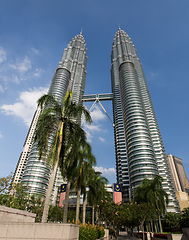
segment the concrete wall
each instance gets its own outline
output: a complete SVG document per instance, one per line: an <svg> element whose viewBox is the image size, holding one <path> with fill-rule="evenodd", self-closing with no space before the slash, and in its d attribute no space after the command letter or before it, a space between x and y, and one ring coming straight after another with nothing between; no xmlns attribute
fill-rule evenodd
<svg viewBox="0 0 189 240"><path fill-rule="evenodd" d="M78 240L79 238L79 225L70 224L38 223L5 223L1 222L0 225L0 240L53 240Z"/></svg>
<svg viewBox="0 0 189 240"><path fill-rule="evenodd" d="M184 192L182 192L176 191L176 195L179 202L179 203L181 210L181 211L185 208L189 207L189 200L188 193Z"/></svg>
<svg viewBox="0 0 189 240"><path fill-rule="evenodd" d="M0 206L0 222L35 222L35 220L36 214L21 210L16 209L3 206Z"/></svg>

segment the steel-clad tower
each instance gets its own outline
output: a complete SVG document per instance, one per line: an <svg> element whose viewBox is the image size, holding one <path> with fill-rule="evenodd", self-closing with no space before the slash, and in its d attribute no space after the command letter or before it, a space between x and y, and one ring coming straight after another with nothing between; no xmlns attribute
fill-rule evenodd
<svg viewBox="0 0 189 240"><path fill-rule="evenodd" d="M176 196L169 169L162 140L152 103L141 64L134 45L129 37L123 30L119 29L114 38L112 47L111 60L111 74L112 94L105 94L87 95L82 99L84 92L86 75L87 51L85 41L81 33L71 40L64 52L62 58L56 70L49 89L49 93L53 94L58 101L61 101L67 90L72 90L72 100L78 104L82 104L82 100L87 101L113 100L114 136L115 140L116 160L117 182L122 185L122 195L124 202L132 199L134 191L140 184L144 178L152 179L157 175L163 176L163 187L169 196L169 202L168 211L179 211L179 205ZM22 182L26 184L30 187L30 192L45 195L50 175L50 169L43 161L39 161L36 145L33 140L36 124L41 111L38 107L36 111L25 142L23 151L18 162L14 176L14 182ZM64 182L58 171L57 173L52 194L52 202L56 203L57 189Z"/></svg>
<svg viewBox="0 0 189 240"><path fill-rule="evenodd" d="M48 93L54 95L57 100L61 102L67 91L70 90L72 91L72 100L78 104L82 104L82 97L84 92L86 75L86 70L87 58L86 54L87 50L86 46L85 41L81 33L74 38L72 40L64 51L62 58L56 70L49 89ZM14 176L14 182L22 182L28 185L30 193L41 194L45 196L48 183L50 175L50 169L43 161L39 161L38 157L38 153L36 145L33 141L34 134L37 121L40 113L40 109L37 109L36 114L35 114L31 125L24 145L24 149L18 162L16 170ZM63 182L61 174L57 173L52 194L52 201L55 202L58 188Z"/></svg>
<svg viewBox="0 0 189 240"><path fill-rule="evenodd" d="M166 158L163 144L158 125L150 96L143 71L142 66L138 57L137 52L133 43L127 34L119 28L119 29L114 38L112 47L111 60L111 77L113 97L113 111L115 128L114 129L116 156L117 181L122 184L123 190L123 199L127 200L131 199L134 191L141 183L142 179L146 178L151 179L158 174L163 177L163 188L168 193L170 202L168 207L168 211L174 211L179 209L168 165Z"/></svg>

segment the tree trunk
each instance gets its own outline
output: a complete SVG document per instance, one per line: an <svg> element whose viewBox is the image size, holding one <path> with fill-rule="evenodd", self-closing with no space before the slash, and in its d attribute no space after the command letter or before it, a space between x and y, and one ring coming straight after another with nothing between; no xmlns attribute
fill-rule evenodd
<svg viewBox="0 0 189 240"><path fill-rule="evenodd" d="M94 225L94 203L92 206L92 225Z"/></svg>
<svg viewBox="0 0 189 240"><path fill-rule="evenodd" d="M96 211L96 224L98 224L99 216L98 211Z"/></svg>
<svg viewBox="0 0 189 240"><path fill-rule="evenodd" d="M80 178L79 183L77 194L77 198L76 213L76 225L78 223L79 217L80 202L81 188L81 180Z"/></svg>
<svg viewBox="0 0 189 240"><path fill-rule="evenodd" d="M46 194L45 200L43 213L42 218L42 223L46 223L47 221L48 214L50 201L52 191L55 178L58 165L61 148L62 142L62 135L59 135L59 144L58 148L57 157L55 164L51 172L50 178Z"/></svg>
<svg viewBox="0 0 189 240"><path fill-rule="evenodd" d="M153 233L154 231L153 226L153 222L151 220L151 229Z"/></svg>
<svg viewBox="0 0 189 240"><path fill-rule="evenodd" d="M156 220L154 220L155 233L157 233L157 229Z"/></svg>
<svg viewBox="0 0 189 240"><path fill-rule="evenodd" d="M67 219L68 205L69 195L70 189L70 185L71 181L69 180L68 180L66 188L66 195L64 209L63 219L63 223L67 223Z"/></svg>
<svg viewBox="0 0 189 240"><path fill-rule="evenodd" d="M144 227L144 222L142 226L143 232L143 240L145 240Z"/></svg>
<svg viewBox="0 0 189 240"><path fill-rule="evenodd" d="M161 221L160 214L158 214L159 216L158 215L159 219L160 232L163 233L163 231Z"/></svg>
<svg viewBox="0 0 189 240"><path fill-rule="evenodd" d="M85 189L83 197L83 218L82 222L85 223L86 211L86 189Z"/></svg>

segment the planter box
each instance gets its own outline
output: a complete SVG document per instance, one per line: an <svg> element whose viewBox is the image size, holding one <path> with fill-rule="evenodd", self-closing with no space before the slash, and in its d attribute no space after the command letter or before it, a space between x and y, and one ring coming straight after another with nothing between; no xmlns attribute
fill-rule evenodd
<svg viewBox="0 0 189 240"><path fill-rule="evenodd" d="M44 223L0 223L0 240L13 240L17 239L22 240L78 240L79 238L79 225L71 224L64 224Z"/></svg>
<svg viewBox="0 0 189 240"><path fill-rule="evenodd" d="M183 240L183 234L167 234L167 239L170 240L181 240L182 239Z"/></svg>
<svg viewBox="0 0 189 240"><path fill-rule="evenodd" d="M189 239L187 239L183 238L183 234L167 234L167 240L184 240L189 240ZM165 238L152 237L152 240L166 240Z"/></svg>

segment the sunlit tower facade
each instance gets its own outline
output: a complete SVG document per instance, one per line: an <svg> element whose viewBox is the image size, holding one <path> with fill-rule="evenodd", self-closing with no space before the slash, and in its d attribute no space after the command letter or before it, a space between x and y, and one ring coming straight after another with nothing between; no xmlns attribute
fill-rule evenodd
<svg viewBox="0 0 189 240"><path fill-rule="evenodd" d="M85 41L81 33L74 38L72 40L64 51L62 58L56 70L49 89L48 93L51 94L60 102L64 99L63 98L68 90L72 90L72 100L78 104L82 104L82 98L84 91L85 85L86 73L87 55L86 57L87 50ZM43 160L39 161L38 157L38 153L36 145L33 141L34 134L37 120L39 116L40 108L35 115L30 128L25 142L24 149L26 149L26 144L30 139L28 151L25 155L26 156L24 160L18 162L16 170L14 176L14 182L22 182L28 185L30 193L39 194L45 196L50 176L51 169L45 164ZM56 177L52 194L52 201L55 202L58 188L62 184L63 180L58 170L56 176ZM22 152L21 156L24 154ZM30 131L32 128L32 132Z"/></svg>
<svg viewBox="0 0 189 240"><path fill-rule="evenodd" d="M114 38L112 47L111 60L111 78L113 98L114 134L115 139L116 159L117 182L122 184L123 196L124 201L130 200L133 196L134 191L140 184L144 178L152 179L157 175L163 176L163 189L168 193L170 202L169 201L168 211L174 211L179 209L168 165L162 140L157 121L148 89L143 71L142 66L138 57L137 52L133 43L127 34L119 28L119 29Z"/></svg>

